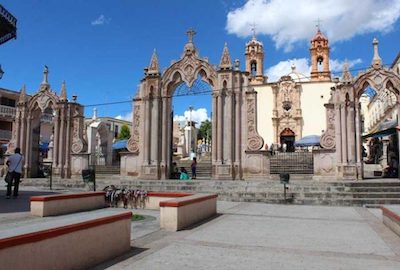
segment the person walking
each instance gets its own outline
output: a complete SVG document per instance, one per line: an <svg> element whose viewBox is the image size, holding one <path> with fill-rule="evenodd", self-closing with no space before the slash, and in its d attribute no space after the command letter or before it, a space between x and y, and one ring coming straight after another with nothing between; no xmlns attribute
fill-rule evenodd
<svg viewBox="0 0 400 270"><path fill-rule="evenodd" d="M192 178L192 179L196 179L196 173L197 165L197 161L196 157L193 157L193 160L191 164Z"/></svg>
<svg viewBox="0 0 400 270"><path fill-rule="evenodd" d="M9 199L11 195L12 184L13 185L14 183L13 198L17 198L18 196L18 192L20 180L22 172L22 166L24 159L20 152L20 148L17 147L15 150L15 154L11 155L8 159L6 163L8 167L8 172L10 175L10 181L8 181L7 185L7 189L6 198Z"/></svg>

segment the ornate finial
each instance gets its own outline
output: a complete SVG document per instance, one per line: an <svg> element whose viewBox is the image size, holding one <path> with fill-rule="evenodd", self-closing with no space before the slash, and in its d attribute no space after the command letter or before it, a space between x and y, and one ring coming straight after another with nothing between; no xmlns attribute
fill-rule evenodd
<svg viewBox="0 0 400 270"><path fill-rule="evenodd" d="M321 21L319 17L315 22L318 24L314 25L317 27L317 32L320 32L321 25L322 19Z"/></svg>
<svg viewBox="0 0 400 270"><path fill-rule="evenodd" d="M48 76L49 72L48 67L47 65L44 65L44 72L43 70L44 75L42 84L48 84Z"/></svg>
<svg viewBox="0 0 400 270"><path fill-rule="evenodd" d="M225 43L222 56L220 62L220 68L223 69L232 69L232 64L228 48L226 41Z"/></svg>
<svg viewBox="0 0 400 270"><path fill-rule="evenodd" d="M380 56L379 57L378 45L379 43L377 39L375 37L373 40L374 53L372 63L372 67L376 69L378 69L382 67L382 60Z"/></svg>
<svg viewBox="0 0 400 270"><path fill-rule="evenodd" d="M251 26L251 30L253 33L252 39L255 40L256 40L256 25L254 21L253 24L249 25Z"/></svg>
<svg viewBox="0 0 400 270"><path fill-rule="evenodd" d="M152 75L160 74L159 64L158 61L158 57L156 51L156 49L154 49L151 59L150 64L147 71L147 74Z"/></svg>
<svg viewBox="0 0 400 270"><path fill-rule="evenodd" d="M60 97L60 101L67 101L66 85L66 83L67 82L63 81L61 89Z"/></svg>
<svg viewBox="0 0 400 270"><path fill-rule="evenodd" d="M188 38L190 40L188 41L189 43L193 43L193 38L196 33L192 28L188 28L190 29L187 31Z"/></svg>
<svg viewBox="0 0 400 270"><path fill-rule="evenodd" d="M292 61L291 68L291 69L293 73L296 69L296 67L294 63Z"/></svg>
<svg viewBox="0 0 400 270"><path fill-rule="evenodd" d="M342 80L344 82L351 82L352 78L352 76L349 70L349 64L346 58L345 61L343 65Z"/></svg>
<svg viewBox="0 0 400 270"><path fill-rule="evenodd" d="M26 101L26 85L24 84L21 89L19 98L18 103L25 103Z"/></svg>
<svg viewBox="0 0 400 270"><path fill-rule="evenodd" d="M93 114L92 119L95 120L97 119L97 108L94 108L93 110Z"/></svg>

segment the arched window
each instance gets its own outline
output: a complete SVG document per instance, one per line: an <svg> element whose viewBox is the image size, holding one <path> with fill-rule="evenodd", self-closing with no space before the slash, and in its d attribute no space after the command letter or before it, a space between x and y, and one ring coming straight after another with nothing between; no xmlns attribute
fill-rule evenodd
<svg viewBox="0 0 400 270"><path fill-rule="evenodd" d="M257 63L256 61L252 61L251 64L251 76L256 76L257 74Z"/></svg>

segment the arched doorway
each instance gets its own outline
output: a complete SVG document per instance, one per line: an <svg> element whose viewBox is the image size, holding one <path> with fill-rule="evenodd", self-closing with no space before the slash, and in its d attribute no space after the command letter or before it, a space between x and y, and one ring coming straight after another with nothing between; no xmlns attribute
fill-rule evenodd
<svg viewBox="0 0 400 270"><path fill-rule="evenodd" d="M168 179L171 167L172 145L172 98L177 87L184 83L190 88L198 78L211 86L212 92L212 179L241 179L247 174L256 177L265 177L268 173L266 160L260 150L264 144L257 131L257 92L249 87L249 73L239 71L238 60L233 67L227 46L225 44L219 66L210 65L207 59L200 57L193 41L194 30L188 30L189 41L184 47L181 59L174 63L161 74L156 53L152 56L149 67L145 69L145 76L142 80L134 102L132 135L127 144L128 153L121 157L121 174L144 179Z"/></svg>
<svg viewBox="0 0 400 270"><path fill-rule="evenodd" d="M362 104L363 96L368 89L373 89L376 93L377 98L386 92L394 97L393 111L395 112L394 118L399 126L400 110L399 104L400 100L400 78L396 73L383 67L381 59L378 52L378 42L375 38L373 42L374 50L374 55L371 68L353 79L346 63L343 70L342 80L334 90L333 102L334 108L327 109L328 123L328 130L324 134L321 139L321 145L329 149L335 148L336 156L336 176L340 179L362 179L364 176L365 155L363 147L363 124L365 121L365 116L362 112ZM330 118L330 111L334 112L334 117ZM399 132L396 127L395 134L398 138ZM395 141L393 138L391 147L393 150ZM335 123L333 128L329 126L333 122ZM397 170L398 173L399 161L397 160ZM398 150L400 146L396 145L398 157ZM330 143L334 137L335 143ZM381 144L375 140L375 144ZM378 163L378 159L373 162ZM387 97L382 100L387 100ZM379 104L378 108L382 105Z"/></svg>
<svg viewBox="0 0 400 270"><path fill-rule="evenodd" d="M295 148L294 146L295 140L295 134L291 129L287 128L285 128L280 134L280 143L283 150L283 151L290 152L294 152Z"/></svg>

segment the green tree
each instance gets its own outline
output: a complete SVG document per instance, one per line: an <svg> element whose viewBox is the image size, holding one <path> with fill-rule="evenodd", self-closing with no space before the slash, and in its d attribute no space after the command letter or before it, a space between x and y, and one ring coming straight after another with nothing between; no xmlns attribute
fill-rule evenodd
<svg viewBox="0 0 400 270"><path fill-rule="evenodd" d="M202 122L199 129L197 137L198 141L200 139L207 138L205 139L210 140L212 135L212 125L210 121L208 120L206 120Z"/></svg>
<svg viewBox="0 0 400 270"><path fill-rule="evenodd" d="M122 125L120 132L118 136L118 139L121 140L125 139L129 139L131 135L130 134L130 127L129 129L128 125L124 124L125 125Z"/></svg>

